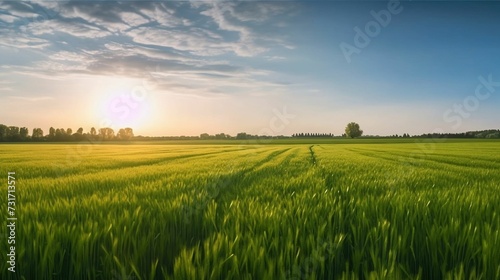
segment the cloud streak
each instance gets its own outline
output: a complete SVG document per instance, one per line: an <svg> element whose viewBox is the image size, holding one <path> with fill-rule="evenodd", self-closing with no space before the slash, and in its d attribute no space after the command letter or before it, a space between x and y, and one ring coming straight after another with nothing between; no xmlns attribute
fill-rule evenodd
<svg viewBox="0 0 500 280"><path fill-rule="evenodd" d="M52 100L55 98L48 96L35 97L19 96L8 96L12 99L20 100L24 101L33 102L38 102L43 101Z"/></svg>
<svg viewBox="0 0 500 280"><path fill-rule="evenodd" d="M253 5L233 3L143 2L99 2L85 3L73 1L59 2L36 1L28 3L7 2L0 5L0 23L11 27L0 31L0 46L14 49L38 50L44 57L37 57L28 65L20 66L10 65L12 71L18 74L34 76L41 78L58 79L70 75L114 75L130 77L141 77L157 68L162 70L163 84L166 77L175 77L186 85L176 81L178 88L190 89L194 87L200 92L226 92L227 87L239 86L245 88L244 84L253 84L255 88L275 86L253 74L257 69L241 65L238 60L228 59L223 56L231 56L244 58L261 56L262 60L284 60L282 56L263 56L269 49L289 47L276 35L273 39L267 34L260 34L254 25L267 24L272 17L290 10L279 5L260 3ZM204 84L208 77L219 84L212 83L208 88ZM192 85L193 81L201 82L198 87Z"/></svg>

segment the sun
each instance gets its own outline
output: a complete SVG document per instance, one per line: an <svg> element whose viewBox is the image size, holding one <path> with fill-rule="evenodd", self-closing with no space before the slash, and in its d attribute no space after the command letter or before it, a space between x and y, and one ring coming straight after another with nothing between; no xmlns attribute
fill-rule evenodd
<svg viewBox="0 0 500 280"><path fill-rule="evenodd" d="M116 131L121 128L129 127L135 130L143 128L151 124L153 109L152 95L145 88L135 85L132 83L123 83L122 83L114 87L98 97L96 102L98 112L96 112L99 119L99 127L110 127Z"/></svg>

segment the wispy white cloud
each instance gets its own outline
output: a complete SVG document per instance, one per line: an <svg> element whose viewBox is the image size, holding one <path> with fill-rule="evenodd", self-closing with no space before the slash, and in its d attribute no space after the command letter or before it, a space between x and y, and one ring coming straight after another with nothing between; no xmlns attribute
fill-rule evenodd
<svg viewBox="0 0 500 280"><path fill-rule="evenodd" d="M166 6L166 2L152 7L144 7L139 10L140 13L145 16L151 21L158 23L162 27L168 27L189 26L193 23L188 19L179 17L175 15L175 10Z"/></svg>
<svg viewBox="0 0 500 280"><path fill-rule="evenodd" d="M233 60L220 56L255 57L274 47L287 47L282 38L259 33L251 24L263 25L275 16L288 10L275 5L258 3L254 6L241 3L208 4L204 2L199 4L176 2L130 2L125 3L107 2L82 3L73 1L61 2L34 1L26 5L15 5L11 12L3 14L14 28L0 31L0 45L21 49L44 50L27 65L12 65L10 69L12 73L53 80L62 80L69 76L108 75L150 79L154 72L158 87L165 90L174 88L187 94L204 94L220 96L234 92L239 88L244 92L259 91L265 92L272 88L281 88L286 85L271 82L272 72L243 66ZM263 56L267 60L283 60L282 56ZM17 21L13 19L24 15L30 19Z"/></svg>
<svg viewBox="0 0 500 280"><path fill-rule="evenodd" d="M39 21L31 23L25 26L21 27L21 30L27 33L31 33L35 35L54 34L58 32L66 33L73 36L77 37L96 38L104 37L112 34L111 33L98 27L89 24L83 23L78 23L70 21L65 22L58 20L51 20Z"/></svg>
<svg viewBox="0 0 500 280"><path fill-rule="evenodd" d="M275 61L286 60L286 57L280 56L266 56L265 58L270 61Z"/></svg>
<svg viewBox="0 0 500 280"><path fill-rule="evenodd" d="M239 35L239 42L232 44L232 49L237 55L242 56L253 56L259 54L268 50L268 49L259 45L255 41L255 36L251 30L251 29L244 25L235 23L228 18L226 13L232 11L232 3L226 5L222 5L214 3L211 8L210 8L200 13L206 16L211 17L221 30L228 31L237 32Z"/></svg>
<svg viewBox="0 0 500 280"><path fill-rule="evenodd" d="M134 42L147 45L172 48L176 50L189 52L194 55L207 56L214 56L223 54L233 50L232 44L224 41L222 39L215 36L198 28L191 28L185 31L175 30L156 29L145 27L141 27L131 31L126 35L131 36Z"/></svg>
<svg viewBox="0 0 500 280"><path fill-rule="evenodd" d="M0 45L17 49L42 49L51 45L50 41L44 39L38 38L25 34L21 33L17 33L11 30L0 30Z"/></svg>
<svg viewBox="0 0 500 280"><path fill-rule="evenodd" d="M12 99L15 99L24 101L35 102L51 100L55 99L54 98L49 96L31 97L23 96L8 96Z"/></svg>
<svg viewBox="0 0 500 280"><path fill-rule="evenodd" d="M206 4L209 8L201 12L201 14L210 17L221 31L237 32L239 39L236 44L233 44L233 51L240 56L255 56L266 52L270 49L276 47L295 48L291 44L278 33L268 33L263 31L270 30L269 26L275 28L279 25L274 21L274 17L281 14L293 14L292 12L296 8L295 4L289 4L285 5L269 2L245 3L224 2L222 3L216 3ZM257 26L253 26L249 23L257 24ZM258 26L266 28L255 28Z"/></svg>
<svg viewBox="0 0 500 280"><path fill-rule="evenodd" d="M51 60L64 61L69 61L83 63L89 63L93 61L92 56L92 54L90 54L83 52L75 52L63 51L59 51L49 56Z"/></svg>
<svg viewBox="0 0 500 280"><path fill-rule="evenodd" d="M122 33L142 25L154 22L164 27L172 27L189 25L190 21L175 15L175 10L167 6L179 4L175 2L153 2L147 1L139 2L128 2L122 3L110 1L102 1L88 3L69 2L58 7L60 15L65 18L72 19L79 19L117 35L121 35Z"/></svg>
<svg viewBox="0 0 500 280"><path fill-rule="evenodd" d="M68 73L64 73L64 74L57 72L50 71L47 69L41 69L40 66L36 65L34 66L11 66L10 69L10 73L18 75L27 76L27 78L32 77L41 79L57 81L59 80L63 80L67 78L72 74Z"/></svg>
<svg viewBox="0 0 500 280"><path fill-rule="evenodd" d="M140 55L145 57L158 59L179 60L185 60L183 59L190 60L187 57L177 54L166 52L161 51L155 48L151 48L142 46L138 46L133 44L128 44L113 42L109 42L104 45L105 49L111 52L116 56L121 57Z"/></svg>
<svg viewBox="0 0 500 280"><path fill-rule="evenodd" d="M16 19L17 21L18 17L7 14L0 14L0 21L3 21L7 23L13 23Z"/></svg>
<svg viewBox="0 0 500 280"><path fill-rule="evenodd" d="M244 2L232 5L227 5L227 10L231 15L233 17L243 22L249 21L260 22L262 23L270 19L275 16L288 13L294 10L294 4L289 2L286 6L280 3L272 2Z"/></svg>
<svg viewBox="0 0 500 280"><path fill-rule="evenodd" d="M283 92L289 84L266 81L259 79L260 71L255 71L251 69L246 69L241 71L225 73L224 72L180 71L159 72L154 74L155 80L158 88L168 93L174 92L180 94L185 94L193 96L214 97L218 98L239 95L255 95L263 96ZM267 72L272 76L273 72Z"/></svg>
<svg viewBox="0 0 500 280"><path fill-rule="evenodd" d="M13 91L13 88L11 86L12 82L5 80L0 80L0 91Z"/></svg>
<svg viewBox="0 0 500 280"><path fill-rule="evenodd" d="M0 11L11 15L17 17L30 18L38 16L38 13L36 12L34 7L32 3L25 1L5 1L0 3Z"/></svg>
<svg viewBox="0 0 500 280"><path fill-rule="evenodd" d="M129 12L125 12L121 14L121 18L123 22L127 24L129 27L133 27L142 25L150 22L150 20L146 17L137 13Z"/></svg>

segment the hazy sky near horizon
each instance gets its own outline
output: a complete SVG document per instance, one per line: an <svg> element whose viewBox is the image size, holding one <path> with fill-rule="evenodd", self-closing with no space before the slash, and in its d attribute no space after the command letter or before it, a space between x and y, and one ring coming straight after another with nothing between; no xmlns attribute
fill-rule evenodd
<svg viewBox="0 0 500 280"><path fill-rule="evenodd" d="M3 1L0 6L0 123L11 125L42 128L46 134L49 127L91 130L90 127L132 127L136 135L198 135L205 132L212 134L223 132L233 135L242 131L253 134L289 135L298 132L342 133L347 122L354 121L369 135L418 134L436 131L459 132L500 127L500 2L481 2L355 1L247 1L237 2L175 1L31 1L27 2Z"/></svg>

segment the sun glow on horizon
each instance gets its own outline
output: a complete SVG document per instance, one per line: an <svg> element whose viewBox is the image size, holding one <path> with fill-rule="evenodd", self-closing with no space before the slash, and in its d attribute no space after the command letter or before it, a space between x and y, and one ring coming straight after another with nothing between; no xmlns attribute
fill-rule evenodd
<svg viewBox="0 0 500 280"><path fill-rule="evenodd" d="M138 85L137 81L130 79L120 79L112 78L112 80L108 81L110 86L97 90L101 93L95 95L94 104L93 119L97 121L98 128L109 127L117 132L121 128L129 127L135 130L143 130L152 125L155 113L155 107L151 92L142 86Z"/></svg>

